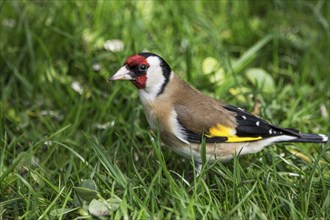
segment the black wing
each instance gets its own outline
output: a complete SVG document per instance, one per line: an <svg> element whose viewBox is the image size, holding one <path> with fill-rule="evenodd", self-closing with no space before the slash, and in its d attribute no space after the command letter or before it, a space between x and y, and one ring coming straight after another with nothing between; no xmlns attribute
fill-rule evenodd
<svg viewBox="0 0 330 220"><path fill-rule="evenodd" d="M200 133L193 132L185 128L184 127L184 132L186 133L188 141L192 143L201 143L202 138L204 137L206 143L213 143L234 142L255 141L260 140L264 138L285 135L295 136L299 137L299 131L293 129L281 128L271 124L268 122L252 114L247 112L240 108L231 105L227 105L223 107L228 110L236 113L236 122L237 120L236 134L237 138L225 137L223 136L211 137L207 135L208 130L204 135Z"/></svg>

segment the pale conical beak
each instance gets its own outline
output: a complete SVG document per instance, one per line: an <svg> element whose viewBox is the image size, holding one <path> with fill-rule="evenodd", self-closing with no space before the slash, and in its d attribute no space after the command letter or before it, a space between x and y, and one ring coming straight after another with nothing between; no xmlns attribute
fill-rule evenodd
<svg viewBox="0 0 330 220"><path fill-rule="evenodd" d="M125 67L127 66L122 66L113 76L108 79L109 81L120 80L132 80L135 78L132 78L130 73L132 72Z"/></svg>

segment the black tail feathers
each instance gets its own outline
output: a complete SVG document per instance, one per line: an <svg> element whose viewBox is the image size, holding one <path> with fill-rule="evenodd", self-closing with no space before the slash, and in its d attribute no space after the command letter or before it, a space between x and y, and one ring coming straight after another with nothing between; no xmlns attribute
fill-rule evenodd
<svg viewBox="0 0 330 220"><path fill-rule="evenodd" d="M328 137L326 135L320 134L313 134L299 133L299 137L296 139L289 141L292 142L296 142L313 143L326 143L328 141Z"/></svg>

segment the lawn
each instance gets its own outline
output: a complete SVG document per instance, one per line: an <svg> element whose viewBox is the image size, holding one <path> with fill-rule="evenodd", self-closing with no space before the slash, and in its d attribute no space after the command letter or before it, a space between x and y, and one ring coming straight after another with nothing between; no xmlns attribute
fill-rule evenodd
<svg viewBox="0 0 330 220"><path fill-rule="evenodd" d="M203 168L201 176L196 177L194 161L179 156L163 147L157 134L151 131L146 121L136 88L129 82L107 82L108 78L122 65L126 57L145 50L160 54L181 77L206 94L246 109L282 127L296 128L304 132L329 134L330 92L330 46L329 39L330 1L283 1L159 1L56 1L0 0L0 74L1 78L0 173L0 219L89 219L94 218L109 219L330 219L330 144L280 144L267 148L256 154L238 157L227 163L209 163Z"/></svg>

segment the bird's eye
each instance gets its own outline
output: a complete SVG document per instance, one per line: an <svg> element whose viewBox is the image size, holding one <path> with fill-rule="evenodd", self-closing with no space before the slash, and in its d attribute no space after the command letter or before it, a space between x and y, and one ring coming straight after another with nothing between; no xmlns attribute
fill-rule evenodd
<svg viewBox="0 0 330 220"><path fill-rule="evenodd" d="M142 71L148 70L147 69L147 65L143 64L141 65L139 65L139 70Z"/></svg>

